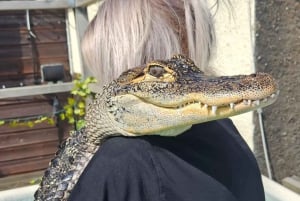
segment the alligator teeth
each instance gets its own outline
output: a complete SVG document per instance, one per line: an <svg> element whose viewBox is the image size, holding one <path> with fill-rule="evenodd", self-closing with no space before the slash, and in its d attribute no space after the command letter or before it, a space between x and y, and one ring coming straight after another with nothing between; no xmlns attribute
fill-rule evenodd
<svg viewBox="0 0 300 201"><path fill-rule="evenodd" d="M257 100L253 102L255 105L259 106L260 104L260 100Z"/></svg>
<svg viewBox="0 0 300 201"><path fill-rule="evenodd" d="M269 99L265 98L261 101L263 102L267 102L268 100Z"/></svg>
<svg viewBox="0 0 300 201"><path fill-rule="evenodd" d="M215 106L212 106L212 113L215 114L216 114L217 108L219 107Z"/></svg>
<svg viewBox="0 0 300 201"><path fill-rule="evenodd" d="M253 100L243 100L243 104L246 105L251 105L252 101Z"/></svg>
<svg viewBox="0 0 300 201"><path fill-rule="evenodd" d="M234 103L230 103L230 108L233 109L234 109L235 104Z"/></svg>
<svg viewBox="0 0 300 201"><path fill-rule="evenodd" d="M204 108L207 108L209 106L206 104L204 104Z"/></svg>
<svg viewBox="0 0 300 201"><path fill-rule="evenodd" d="M275 98L276 96L276 94L272 94L271 97L271 98Z"/></svg>

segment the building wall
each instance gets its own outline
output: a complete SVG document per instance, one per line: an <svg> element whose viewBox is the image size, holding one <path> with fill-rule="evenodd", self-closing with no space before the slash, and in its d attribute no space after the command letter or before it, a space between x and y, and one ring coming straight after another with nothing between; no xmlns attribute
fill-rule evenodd
<svg viewBox="0 0 300 201"><path fill-rule="evenodd" d="M270 157L274 178L280 182L283 178L295 175L300 177L300 87L299 89L300 80L300 4L299 0L261 0L256 2L256 23L257 27L256 34L256 65L259 70L270 73L277 79L280 90L280 94L276 103L270 107L264 109L264 124L269 147ZM265 173L265 161L262 153L261 140L258 136L258 130L255 139L257 157L261 168Z"/></svg>
<svg viewBox="0 0 300 201"><path fill-rule="evenodd" d="M19 87L40 84L41 79L40 66L46 64L60 63L64 65L65 73L65 81L71 81L70 72L65 17L65 9L60 10L38 10L30 11L30 18L31 26L34 37L30 37L27 29L26 14L26 10L14 11L0 11L0 88ZM68 129L63 130L63 126L55 125L51 125L44 123L32 128L24 126L15 128L8 126L0 126L0 177L46 169L49 161L53 156L59 143L68 133ZM43 95L4 99L0 98L0 120L9 120L23 118L38 117L42 115L52 114L54 96L57 96L61 104L66 100L66 94L54 94L50 95Z"/></svg>
<svg viewBox="0 0 300 201"><path fill-rule="evenodd" d="M217 40L216 49L212 61L210 65L218 75L226 75L249 74L255 72L254 57L254 21L255 17L254 6L254 0L231 0L231 5L226 3L226 1L220 1L220 5L215 15L216 35ZM239 115L231 118L238 129L252 150L254 149L254 135L253 113L250 112L245 114ZM215 2L215 0L209 0L212 6Z"/></svg>

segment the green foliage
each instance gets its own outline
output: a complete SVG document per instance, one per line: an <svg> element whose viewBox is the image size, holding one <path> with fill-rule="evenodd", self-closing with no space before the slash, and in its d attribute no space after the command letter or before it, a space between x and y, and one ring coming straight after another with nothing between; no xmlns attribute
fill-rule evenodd
<svg viewBox="0 0 300 201"><path fill-rule="evenodd" d="M59 116L61 120L65 120L69 123L74 125L75 129L75 130L79 130L81 128L85 125L84 119L86 107L86 103L85 103L87 98L94 98L94 92L93 94L88 86L92 83L96 83L96 79L93 77L89 77L84 80L82 80L80 76L79 78L74 81L74 87L71 91L72 97L67 98L67 104L63 106L64 111Z"/></svg>
<svg viewBox="0 0 300 201"><path fill-rule="evenodd" d="M54 117L52 116L40 116L36 117L30 117L17 119L1 120L0 121L0 126L2 126L6 124L10 126L11 127L29 127L31 128L35 126L33 125L39 124L45 122L46 122L51 125L54 125L55 123Z"/></svg>
<svg viewBox="0 0 300 201"><path fill-rule="evenodd" d="M70 124L74 125L76 131L83 127L85 123L84 119L86 107L86 98L94 98L94 93L89 89L89 84L96 83L96 79L93 77L89 77L83 80L81 76L78 76L74 81L74 87L71 91L71 96L67 98L67 103L63 106L63 110L58 112L58 113L39 116L15 119L11 119L5 120L0 119L0 126L7 124L12 127L22 126L33 127L34 125L46 122L51 125L55 125L55 118L59 118L66 121Z"/></svg>
<svg viewBox="0 0 300 201"><path fill-rule="evenodd" d="M4 125L5 123L5 121L4 120L0 120L0 126Z"/></svg>
<svg viewBox="0 0 300 201"><path fill-rule="evenodd" d="M31 179L28 183L31 185L41 184L39 183L42 181L42 177L38 177L38 178Z"/></svg>

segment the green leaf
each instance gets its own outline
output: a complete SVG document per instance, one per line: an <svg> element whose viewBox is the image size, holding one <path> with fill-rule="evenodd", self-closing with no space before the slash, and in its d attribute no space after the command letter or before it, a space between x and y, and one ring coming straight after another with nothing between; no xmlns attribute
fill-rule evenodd
<svg viewBox="0 0 300 201"><path fill-rule="evenodd" d="M62 108L64 108L64 110L68 110L70 107L72 110L72 106L70 105L66 105Z"/></svg>
<svg viewBox="0 0 300 201"><path fill-rule="evenodd" d="M80 113L80 109L76 108L74 111L74 114L79 115Z"/></svg>
<svg viewBox="0 0 300 201"><path fill-rule="evenodd" d="M91 78L90 83L97 83L97 79L94 77L89 77Z"/></svg>
<svg viewBox="0 0 300 201"><path fill-rule="evenodd" d="M79 120L78 122L77 120L76 126L78 130L84 127L85 125L85 121L83 120Z"/></svg>
<svg viewBox="0 0 300 201"><path fill-rule="evenodd" d="M55 122L53 118L48 118L48 121L47 119L48 124L53 125L55 124Z"/></svg>
<svg viewBox="0 0 300 201"><path fill-rule="evenodd" d="M4 120L0 120L0 126L4 125L5 123L5 121Z"/></svg>
<svg viewBox="0 0 300 201"><path fill-rule="evenodd" d="M73 90L77 88L77 89L80 88L81 84L80 80L74 80L74 86Z"/></svg>
<svg viewBox="0 0 300 201"><path fill-rule="evenodd" d="M85 108L85 102L84 101L80 101L78 104L78 108L82 108L81 109Z"/></svg>
<svg viewBox="0 0 300 201"><path fill-rule="evenodd" d="M84 116L85 114L85 109L83 108L81 108L79 114L79 116Z"/></svg>
<svg viewBox="0 0 300 201"><path fill-rule="evenodd" d="M74 105L75 104L75 100L76 99L72 98L69 97L67 102L68 102L69 105Z"/></svg>
<svg viewBox="0 0 300 201"><path fill-rule="evenodd" d="M27 126L31 128L34 127L34 122L30 121L28 121L27 124Z"/></svg>
<svg viewBox="0 0 300 201"><path fill-rule="evenodd" d="M61 113L59 116L61 120L65 120L66 117L64 113Z"/></svg>
<svg viewBox="0 0 300 201"><path fill-rule="evenodd" d="M38 119L33 122L36 124L41 123L43 122L39 119Z"/></svg>
<svg viewBox="0 0 300 201"><path fill-rule="evenodd" d="M87 89L88 88L88 84L84 84L80 87L83 89Z"/></svg>
<svg viewBox="0 0 300 201"><path fill-rule="evenodd" d="M73 89L71 92L71 94L76 95L78 94L78 90L77 89Z"/></svg>
<svg viewBox="0 0 300 201"><path fill-rule="evenodd" d="M85 83L89 84L91 83L95 83L98 81L93 77L87 77L85 81Z"/></svg>
<svg viewBox="0 0 300 201"><path fill-rule="evenodd" d="M41 121L45 121L49 118L45 116L44 116L40 118Z"/></svg>
<svg viewBox="0 0 300 201"><path fill-rule="evenodd" d="M40 176L39 178L31 179L29 182L29 184L33 185L38 184L41 182L42 178Z"/></svg>
<svg viewBox="0 0 300 201"><path fill-rule="evenodd" d="M91 91L88 87L85 91L86 94L90 94L91 92Z"/></svg>
<svg viewBox="0 0 300 201"><path fill-rule="evenodd" d="M71 125L72 124L76 121L75 120L72 116L71 119L70 117L68 121Z"/></svg>
<svg viewBox="0 0 300 201"><path fill-rule="evenodd" d="M82 91L78 91L78 95L82 97L85 97L86 95L86 93Z"/></svg>
<svg viewBox="0 0 300 201"><path fill-rule="evenodd" d="M19 121L13 120L15 121L12 121L8 124L12 127L16 127L18 122Z"/></svg>
<svg viewBox="0 0 300 201"><path fill-rule="evenodd" d="M70 107L69 106L66 110L66 114L67 116L72 115L73 115L73 109Z"/></svg>

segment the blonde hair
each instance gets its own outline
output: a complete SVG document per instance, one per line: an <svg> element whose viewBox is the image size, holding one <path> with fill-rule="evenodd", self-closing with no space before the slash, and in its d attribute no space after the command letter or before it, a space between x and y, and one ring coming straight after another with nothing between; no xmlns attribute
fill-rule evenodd
<svg viewBox="0 0 300 201"><path fill-rule="evenodd" d="M100 85L103 85L118 77L121 73L129 68L140 65L155 59L166 59L177 53L185 54L192 58L199 67L204 71L207 66L214 38L214 28L211 15L206 0L105 0L100 6L96 17L92 20L87 29L82 41L82 52L85 61L95 77L100 81Z"/></svg>

